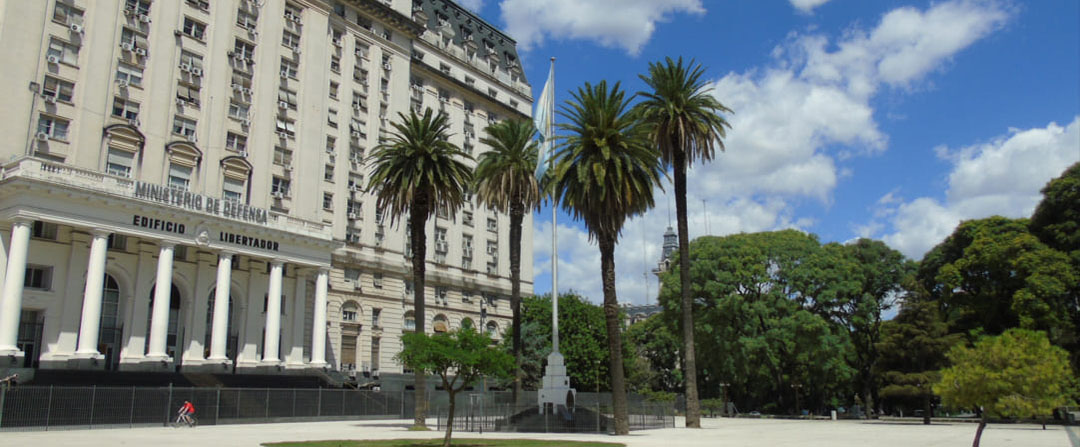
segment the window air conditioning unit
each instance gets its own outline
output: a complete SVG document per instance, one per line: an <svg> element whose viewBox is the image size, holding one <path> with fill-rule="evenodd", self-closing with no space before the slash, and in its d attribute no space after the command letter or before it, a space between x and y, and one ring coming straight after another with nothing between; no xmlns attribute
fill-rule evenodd
<svg viewBox="0 0 1080 447"><path fill-rule="evenodd" d="M240 121L242 127L249 127L251 123L250 124L250 119L242 119L241 122Z"/></svg>
<svg viewBox="0 0 1080 447"><path fill-rule="evenodd" d="M139 22L144 23L150 23L151 21L149 16L145 14L140 14L138 17Z"/></svg>
<svg viewBox="0 0 1080 447"><path fill-rule="evenodd" d="M349 220L357 220L359 217L360 216L356 213L348 213L348 216L347 216Z"/></svg>
<svg viewBox="0 0 1080 447"><path fill-rule="evenodd" d="M280 77L283 79L287 79L289 76L288 72L286 70L282 70L281 72L280 70Z"/></svg>
<svg viewBox="0 0 1080 447"><path fill-rule="evenodd" d="M190 64L185 63L180 65L180 70L184 72L191 72L192 68L192 65Z"/></svg>
<svg viewBox="0 0 1080 447"><path fill-rule="evenodd" d="M292 47L292 50L295 55L299 55L301 54L301 50L300 47L296 46L297 47Z"/></svg>
<svg viewBox="0 0 1080 447"><path fill-rule="evenodd" d="M46 103L55 104L56 102L56 97L51 95L47 95L43 97L43 98Z"/></svg>
<svg viewBox="0 0 1080 447"><path fill-rule="evenodd" d="M120 88L127 88L129 85L129 81L127 80L118 80L117 83Z"/></svg>
<svg viewBox="0 0 1080 447"><path fill-rule="evenodd" d="M120 44L123 51L129 51L127 52L133 51L134 47L135 46L131 43L129 42L125 42Z"/></svg>
<svg viewBox="0 0 1080 447"><path fill-rule="evenodd" d="M361 106L358 104L354 104L353 107L354 112L359 113L362 111Z"/></svg>
<svg viewBox="0 0 1080 447"><path fill-rule="evenodd" d="M49 135L47 133L43 132L38 132L35 137L38 141L46 141L49 139Z"/></svg>
<svg viewBox="0 0 1080 447"><path fill-rule="evenodd" d="M244 150L242 150L238 152L238 156L243 158L247 158L249 155L248 151Z"/></svg>
<svg viewBox="0 0 1080 447"><path fill-rule="evenodd" d="M47 62L50 64L58 64L59 62L59 57L54 55L49 55L47 58Z"/></svg>
<svg viewBox="0 0 1080 447"><path fill-rule="evenodd" d="M257 39L259 34L258 31L255 30L254 26L253 26L248 29L250 35L253 39Z"/></svg>
<svg viewBox="0 0 1080 447"><path fill-rule="evenodd" d="M246 95L250 95L253 94L253 90L249 88L243 88L242 87L241 92Z"/></svg>
<svg viewBox="0 0 1080 447"><path fill-rule="evenodd" d="M69 25L69 29L73 32L81 34L84 32L84 28L81 24L73 23Z"/></svg>
<svg viewBox="0 0 1080 447"><path fill-rule="evenodd" d="M280 109L287 109L289 105L288 102L284 101L279 101L279 103L278 105Z"/></svg>
<svg viewBox="0 0 1080 447"><path fill-rule="evenodd" d="M231 87L234 92L242 92L243 90L243 86L239 84L232 84Z"/></svg>
<svg viewBox="0 0 1080 447"><path fill-rule="evenodd" d="M136 118L132 118L128 120L129 125L133 126L134 127L138 127L140 124L139 120Z"/></svg>
<svg viewBox="0 0 1080 447"><path fill-rule="evenodd" d="M197 138L194 133L185 135L186 140L193 143L197 141Z"/></svg>
<svg viewBox="0 0 1080 447"><path fill-rule="evenodd" d="M136 54L139 56L145 56L148 54L147 53L146 49L142 48L136 48L135 50L135 54Z"/></svg>
<svg viewBox="0 0 1080 447"><path fill-rule="evenodd" d="M340 48L342 45L342 43L340 39L332 39L332 44L336 47Z"/></svg>
<svg viewBox="0 0 1080 447"><path fill-rule="evenodd" d="M383 69L389 71L393 68L392 67L391 64L387 63L383 64Z"/></svg>
<svg viewBox="0 0 1080 447"><path fill-rule="evenodd" d="M193 67L191 71L192 75L196 77L201 77L203 73L202 69L201 69L197 67Z"/></svg>
<svg viewBox="0 0 1080 447"><path fill-rule="evenodd" d="M290 164L283 165L284 172L290 172L293 170L293 166Z"/></svg>
<svg viewBox="0 0 1080 447"><path fill-rule="evenodd" d="M448 251L448 244L444 241L438 241L440 242L436 242L436 251L439 251L444 252Z"/></svg>
<svg viewBox="0 0 1080 447"><path fill-rule="evenodd" d="M279 192L273 192L272 194L272 198L276 200L280 200L284 197L283 193Z"/></svg>
<svg viewBox="0 0 1080 447"><path fill-rule="evenodd" d="M288 134L285 132L278 132L277 134L280 139L286 139L288 138Z"/></svg>

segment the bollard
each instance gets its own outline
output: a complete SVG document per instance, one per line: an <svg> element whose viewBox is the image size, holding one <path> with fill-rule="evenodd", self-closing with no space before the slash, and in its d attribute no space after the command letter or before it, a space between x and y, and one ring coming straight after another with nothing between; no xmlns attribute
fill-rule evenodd
<svg viewBox="0 0 1080 447"><path fill-rule="evenodd" d="M835 410L831 410L831 419L832 421L836 421L837 419L837 411Z"/></svg>

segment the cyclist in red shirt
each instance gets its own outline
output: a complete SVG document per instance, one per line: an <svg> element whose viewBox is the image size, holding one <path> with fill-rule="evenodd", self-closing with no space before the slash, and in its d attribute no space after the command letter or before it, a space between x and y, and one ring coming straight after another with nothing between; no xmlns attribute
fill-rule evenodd
<svg viewBox="0 0 1080 447"><path fill-rule="evenodd" d="M194 423L193 419L191 417L195 412L194 406L188 401L184 401L184 403L181 407L178 412L179 414L177 422L184 421L190 425Z"/></svg>

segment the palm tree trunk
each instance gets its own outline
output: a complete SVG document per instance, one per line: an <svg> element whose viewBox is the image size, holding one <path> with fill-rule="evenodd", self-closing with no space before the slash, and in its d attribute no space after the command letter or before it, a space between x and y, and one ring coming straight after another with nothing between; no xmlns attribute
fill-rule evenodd
<svg viewBox="0 0 1080 447"><path fill-rule="evenodd" d="M691 293L689 247L686 196L686 164L685 155L680 151L675 151L675 155L673 160L679 247L679 268L681 296L682 320L684 343L684 368L686 403L686 411L685 424L686 428L700 428L700 405L698 397L697 385L692 300Z"/></svg>
<svg viewBox="0 0 1080 447"><path fill-rule="evenodd" d="M410 235L413 254L412 258L414 293L414 306L415 332L425 334L425 308L426 226L426 219L429 208L426 197L417 195L410 207ZM414 387L415 404L414 417L414 427L426 427L427 402L426 395L426 375L421 369L416 369Z"/></svg>
<svg viewBox="0 0 1080 447"><path fill-rule="evenodd" d="M606 327L608 335L608 345L610 365L610 380L616 435L627 435L629 430L627 398L625 390L625 385L621 338L621 324L615 286L615 262L614 257L615 235L602 234L597 237L601 253L602 285L604 300L604 308Z"/></svg>
<svg viewBox="0 0 1080 447"><path fill-rule="evenodd" d="M520 290L520 268L522 223L524 215L524 205L520 202L511 203L510 212L510 258L511 292L510 304L512 311L512 349L515 360L512 399L515 406L520 405L522 382L522 371L521 326L520 305L521 301Z"/></svg>

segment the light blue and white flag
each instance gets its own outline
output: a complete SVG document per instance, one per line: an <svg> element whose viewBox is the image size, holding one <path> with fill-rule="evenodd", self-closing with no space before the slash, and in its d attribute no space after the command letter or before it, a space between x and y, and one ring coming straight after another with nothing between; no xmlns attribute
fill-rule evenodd
<svg viewBox="0 0 1080 447"><path fill-rule="evenodd" d="M540 97L536 103L536 109L534 115L534 123L539 135L539 154L536 172L537 179L542 178L549 166L550 161L553 156L553 141L554 95L554 58L552 58L551 66L548 79L543 88Z"/></svg>

